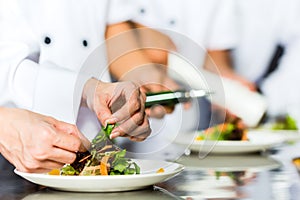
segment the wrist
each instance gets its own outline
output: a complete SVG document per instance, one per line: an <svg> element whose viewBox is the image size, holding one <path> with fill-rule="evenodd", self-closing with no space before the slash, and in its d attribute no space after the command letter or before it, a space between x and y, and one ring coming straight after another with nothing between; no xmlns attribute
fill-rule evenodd
<svg viewBox="0 0 300 200"><path fill-rule="evenodd" d="M97 89L97 88L102 87L103 83L104 85L105 83L94 78L90 78L85 84L83 89L82 96L82 103L89 105L89 102L93 101L94 96Z"/></svg>

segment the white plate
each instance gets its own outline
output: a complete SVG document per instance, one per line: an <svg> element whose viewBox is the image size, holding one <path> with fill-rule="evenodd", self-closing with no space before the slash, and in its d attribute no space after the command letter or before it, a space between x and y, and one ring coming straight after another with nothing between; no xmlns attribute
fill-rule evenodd
<svg viewBox="0 0 300 200"><path fill-rule="evenodd" d="M253 133L267 133L271 134L278 135L282 136L286 142L295 142L300 140L300 132L297 130L274 130L263 128L261 129L254 129L250 131Z"/></svg>
<svg viewBox="0 0 300 200"><path fill-rule="evenodd" d="M212 153L221 154L231 154L248 153L255 152L264 151L273 147L277 145L282 144L286 139L282 136L277 134L273 134L269 132L248 131L248 135L249 141L211 141L207 140L201 141L193 140L195 141L188 141L183 138L179 139L178 137L175 141L176 143L184 145L188 145L190 144L189 148L191 151L200 152Z"/></svg>
<svg viewBox="0 0 300 200"><path fill-rule="evenodd" d="M108 192L125 191L132 190L141 189L146 187L163 181L172 177L180 172L184 169L183 165L179 164L162 161L146 160L136 160L132 159L141 167L141 174L137 175L127 175L105 176L59 176L44 174L31 173L27 173L21 172L15 169L15 173L28 180L36 184L37 184L53 188L59 190L67 191L86 192ZM156 173L156 171L161 168L162 168L166 171L162 173Z"/></svg>

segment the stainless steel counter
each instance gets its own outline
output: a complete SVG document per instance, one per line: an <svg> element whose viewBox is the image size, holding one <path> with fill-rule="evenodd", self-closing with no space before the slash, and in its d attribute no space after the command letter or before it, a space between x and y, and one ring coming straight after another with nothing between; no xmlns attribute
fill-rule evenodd
<svg viewBox="0 0 300 200"><path fill-rule="evenodd" d="M72 200L81 199L159 199L228 199L279 200L300 199L300 176L291 162L292 158L300 156L300 142L292 145L284 145L271 152L266 152L262 154L226 155L210 155L203 159L200 159L197 154L193 154L181 157L178 161L186 166L185 170L180 174L164 182L143 190L115 193L77 193L57 191L33 184L19 177L13 173L11 167L0 171L0 200L22 199L27 200L68 199Z"/></svg>

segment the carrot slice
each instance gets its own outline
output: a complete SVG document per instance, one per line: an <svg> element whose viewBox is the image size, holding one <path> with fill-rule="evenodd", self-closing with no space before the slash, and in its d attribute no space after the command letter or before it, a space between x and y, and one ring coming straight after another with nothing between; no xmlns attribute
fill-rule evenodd
<svg viewBox="0 0 300 200"><path fill-rule="evenodd" d="M157 170L156 173L163 173L165 171L163 170L165 169L161 168Z"/></svg>
<svg viewBox="0 0 300 200"><path fill-rule="evenodd" d="M100 166L100 174L103 175L108 175L107 167L108 165L109 156L105 156L101 159Z"/></svg>
<svg viewBox="0 0 300 200"><path fill-rule="evenodd" d="M53 169L49 172L47 173L50 175L60 175L60 170L58 169Z"/></svg>

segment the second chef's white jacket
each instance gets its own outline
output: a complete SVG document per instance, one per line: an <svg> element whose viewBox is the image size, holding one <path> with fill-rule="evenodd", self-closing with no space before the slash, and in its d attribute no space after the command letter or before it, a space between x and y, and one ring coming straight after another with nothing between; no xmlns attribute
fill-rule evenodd
<svg viewBox="0 0 300 200"><path fill-rule="evenodd" d="M284 46L284 53L280 60L277 70L272 73L265 79L261 83L260 87L268 102L268 113L272 116L288 113L295 117L300 125L300 94L298 91L300 71L300 28L299 24L300 18L300 2L297 0L246 0L244 1L236 0L238 12L236 17L238 20L240 39L234 53L234 67L239 74L254 82L259 81L267 69L275 52L277 45Z"/></svg>
<svg viewBox="0 0 300 200"><path fill-rule="evenodd" d="M162 1L158 0L144 1L135 0L138 9L133 20L137 22L152 28L170 30L186 36L201 46L212 50L217 49L231 49L235 43L236 45L236 26L233 12L235 7L232 0L212 0L208 1L204 0L166 0ZM175 39L174 40L175 43L181 42Z"/></svg>

